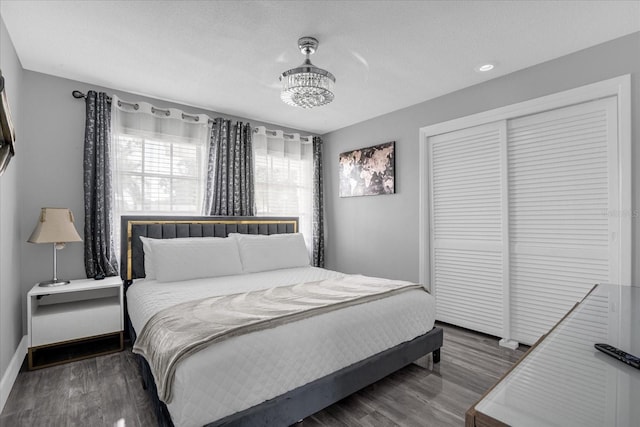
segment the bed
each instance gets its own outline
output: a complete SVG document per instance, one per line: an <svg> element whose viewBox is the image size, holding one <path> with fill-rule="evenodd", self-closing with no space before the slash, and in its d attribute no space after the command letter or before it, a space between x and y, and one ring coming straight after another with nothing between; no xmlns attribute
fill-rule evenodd
<svg viewBox="0 0 640 427"><path fill-rule="evenodd" d="M262 252L266 245L299 245L298 218L123 216L121 222L121 275L125 285L128 331L137 355L145 387L153 400L159 426L284 426L291 425L430 353L438 364L443 338L442 329L434 327L435 305L432 297L425 291L397 281L349 275L304 265L298 252L289 252L288 246L271 251L276 258ZM170 378L160 376L157 360L153 360L154 336L149 330L159 317L177 307L188 306L189 313L197 313L193 305L202 300L244 300L258 294L259 301L272 292L302 292L302 286L341 286L347 281L393 287L384 298L376 295L360 296L365 301L319 311L313 316L292 317L289 321L252 329L243 334L227 336L187 354L172 366ZM224 261L223 266L200 268L199 252L193 252L193 245L228 244L233 240L240 249L243 273L234 275L235 258ZM152 242L157 265L146 265L154 274L145 272L145 250L149 255ZM270 269L263 264L267 261L284 268ZM209 273L211 268L223 269L222 275ZM309 294L316 295L317 289L310 288ZM160 333L165 334L167 329L160 326Z"/></svg>

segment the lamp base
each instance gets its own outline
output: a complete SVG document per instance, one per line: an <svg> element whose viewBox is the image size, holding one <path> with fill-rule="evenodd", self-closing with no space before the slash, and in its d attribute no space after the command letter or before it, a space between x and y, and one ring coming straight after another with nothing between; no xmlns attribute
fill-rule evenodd
<svg viewBox="0 0 640 427"><path fill-rule="evenodd" d="M38 286L45 287L49 287L60 286L65 285L70 283L70 281L68 280L59 280L55 279L57 280L52 280L40 282L39 281Z"/></svg>

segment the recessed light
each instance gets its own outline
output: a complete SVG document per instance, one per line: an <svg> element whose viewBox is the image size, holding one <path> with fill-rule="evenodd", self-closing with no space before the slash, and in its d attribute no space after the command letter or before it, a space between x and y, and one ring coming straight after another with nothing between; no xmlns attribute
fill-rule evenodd
<svg viewBox="0 0 640 427"><path fill-rule="evenodd" d="M486 72L491 70L495 68L494 64L488 63L487 64L481 65L477 67L476 66L476 71L482 72Z"/></svg>

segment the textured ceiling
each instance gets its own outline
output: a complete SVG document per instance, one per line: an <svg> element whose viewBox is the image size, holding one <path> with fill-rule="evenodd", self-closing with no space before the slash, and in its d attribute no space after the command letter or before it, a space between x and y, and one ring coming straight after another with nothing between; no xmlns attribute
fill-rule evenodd
<svg viewBox="0 0 640 427"><path fill-rule="evenodd" d="M57 76L322 134L371 118L635 32L640 30L640 1L126 1L0 1L0 12L24 68ZM307 35L320 39L319 50L311 57L314 64L330 71L337 77L335 102L309 111L288 106L279 100L279 73L301 64L304 58L297 49L297 38ZM493 71L481 74L473 69L487 61L498 64Z"/></svg>

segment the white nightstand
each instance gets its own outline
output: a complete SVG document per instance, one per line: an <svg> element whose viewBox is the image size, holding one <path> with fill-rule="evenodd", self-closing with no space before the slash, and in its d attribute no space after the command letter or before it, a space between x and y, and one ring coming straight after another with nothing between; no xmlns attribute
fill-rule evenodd
<svg viewBox="0 0 640 427"><path fill-rule="evenodd" d="M34 286L27 294L28 337L29 341L28 360L29 369L39 368L123 350L123 295L122 280L118 277L108 277L102 280L86 279L73 280L70 284L56 287L46 287ZM88 343L85 349L78 354L63 356L41 363L34 363L38 352L60 349L71 344L95 339L95 346ZM104 341L116 340L111 346L107 341L105 348Z"/></svg>

